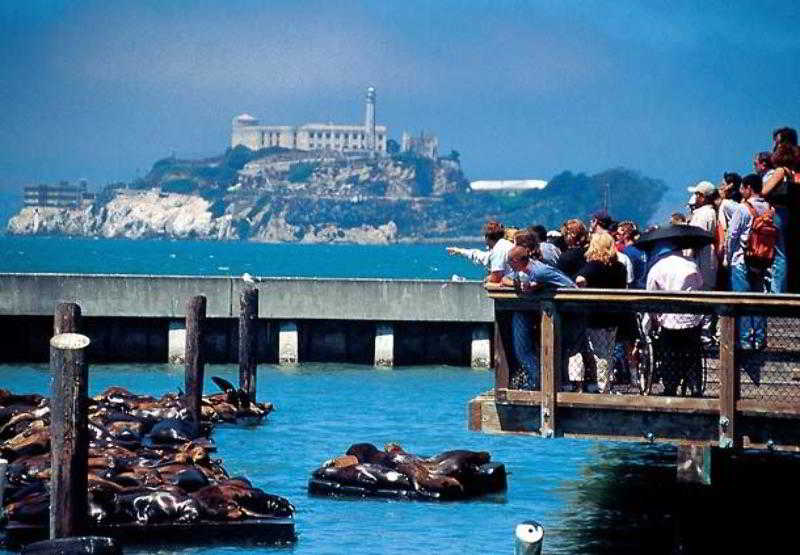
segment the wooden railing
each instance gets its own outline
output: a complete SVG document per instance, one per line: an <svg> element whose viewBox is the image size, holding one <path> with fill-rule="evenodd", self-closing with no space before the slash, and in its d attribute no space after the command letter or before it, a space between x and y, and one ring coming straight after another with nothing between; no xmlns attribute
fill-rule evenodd
<svg viewBox="0 0 800 555"><path fill-rule="evenodd" d="M741 446L743 434L736 428L742 416L752 417L747 427L754 426L753 419L778 418L793 420L800 417L800 382L788 385L778 398L742 398L740 358L742 354L736 347L736 317L751 315L796 319L797 347L781 350L781 363L792 369L796 362L800 373L800 295L774 295L710 292L652 292L637 290L563 289L548 293L523 294L511 288L488 289L488 294L495 302L494 360L495 364L495 402L501 404L540 407L540 434L545 437L559 435L559 410L575 408L650 413L666 413L717 416L719 424L718 442L721 447ZM578 393L561 390L562 360L561 331L569 313L590 313L595 311L627 313L691 313L714 314L718 317L719 355L715 370L719 382L718 397L708 398L626 395L609 395ZM528 391L510 388L509 362L513 355L499 323L508 311L541 311L540 341L541 391ZM597 436L609 436L601 430ZM792 442L800 446L800 437Z"/></svg>

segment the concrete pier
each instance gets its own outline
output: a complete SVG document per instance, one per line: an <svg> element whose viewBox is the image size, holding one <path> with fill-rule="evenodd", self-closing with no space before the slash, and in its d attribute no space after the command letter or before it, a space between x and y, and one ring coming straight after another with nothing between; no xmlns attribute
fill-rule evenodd
<svg viewBox="0 0 800 555"><path fill-rule="evenodd" d="M207 317L204 347L210 364L238 362L238 324L241 294L247 286L259 289L255 344L257 363L336 362L373 365L447 365L487 367L491 354L488 338L475 328L489 329L494 317L492 304L479 282L460 282L421 280L262 278L254 285L233 277L37 274L0 274L0 331L7 339L7 348L0 352L0 362L43 362L48 360L48 339L52 336L54 307L61 302L79 303L86 335L92 339L88 354L91 362L143 362L184 364L186 331L183 319L186 299L200 294L207 298Z"/></svg>
<svg viewBox="0 0 800 555"><path fill-rule="evenodd" d="M299 352L298 329L297 323L292 321L280 322L279 330L278 349L278 364L295 364L299 362Z"/></svg>
<svg viewBox="0 0 800 555"><path fill-rule="evenodd" d="M472 368L489 368L491 365L491 348L490 331L489 327L484 325L473 328L472 340L470 348L470 364Z"/></svg>
<svg viewBox="0 0 800 555"><path fill-rule="evenodd" d="M184 320L171 320L169 323L167 344L168 342L168 363L173 364L185 364L186 325Z"/></svg>
<svg viewBox="0 0 800 555"><path fill-rule="evenodd" d="M374 356L374 365L378 367L392 367L394 364L394 330L392 324L376 324Z"/></svg>

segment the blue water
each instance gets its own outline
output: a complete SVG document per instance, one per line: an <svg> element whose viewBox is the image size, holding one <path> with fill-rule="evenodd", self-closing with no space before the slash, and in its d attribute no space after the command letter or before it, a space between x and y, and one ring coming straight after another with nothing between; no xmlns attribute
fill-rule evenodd
<svg viewBox="0 0 800 555"><path fill-rule="evenodd" d="M448 256L444 244L417 245L411 244L380 245L278 244L264 244L241 242L99 239L48 237L20 237L0 235L0 272L91 273L240 276L245 272L258 276L333 277L449 279L455 274L470 279L481 279L484 270L461 257ZM480 246L460 242L458 246Z"/></svg>
<svg viewBox="0 0 800 555"><path fill-rule="evenodd" d="M301 365L294 368L259 366L258 399L273 402L277 408L264 426L252 429L218 428L213 435L229 473L247 476L257 486L290 499L296 505L297 544L289 548L214 548L183 550L167 546L157 552L198 553L370 553L436 554L512 553L514 524L534 518L545 526L545 553L673 553L679 545L687 553L686 530L695 525L709 538L708 514L732 514L719 506L687 501L675 483L675 448L565 439L544 440L516 435L487 435L467 431L467 401L492 387L492 373L452 367L418 367L381 370L355 365ZM447 257L444 245L392 245L388 246L259 244L237 242L139 241L0 236L0 272L130 273L134 274L295 276L448 279L454 274L478 280L483 270L461 258ZM458 448L488 451L509 470L509 490L503 499L445 503L309 498L305 491L310 472L328 458L341 454L355 442L399 443L412 453L431 454ZM183 367L160 365L96 365L91 368L90 389L93 394L115 384L143 394L159 395L177 389L183 382ZM48 393L50 378L47 366L0 365L0 386L20 392ZM228 365L206 367L206 376L219 375L236 383L238 368ZM205 391L216 390L209 379ZM686 518L687 509L695 509L695 515Z"/></svg>
<svg viewBox="0 0 800 555"><path fill-rule="evenodd" d="M491 372L451 367L420 367L379 370L357 365L305 364L292 369L268 365L259 366L258 399L272 401L276 407L265 426L246 429L219 427L212 436L230 474L247 476L257 486L290 499L296 505L297 544L288 548L225 548L218 546L176 552L211 553L264 553L283 550L295 553L389 553L420 554L509 553L513 547L512 532L516 523L531 518L539 520L546 529L547 553L590 552L598 532L579 533L606 512L600 493L596 501L584 499L587 488L615 486L594 466L613 467L615 460L639 461L662 454L669 461L670 449L564 439L542 440L513 435L485 435L466 430L467 400L492 386ZM454 448L490 451L494 459L505 463L510 474L508 491L504 498L463 502L437 503L373 500L347 500L309 497L305 491L310 472L328 458L342 453L354 442L372 442L379 446L393 440L414 453L431 454ZM152 396L175 390L183 383L183 367L163 365L95 365L90 370L90 395L116 384ZM0 367L0 383L17 391L46 393L51 385L47 365L16 366L4 365ZM662 538L647 531L614 541L617 553L663 550ZM232 365L206 366L206 377L217 375L236 382L238 369ZM216 388L207 378L206 392ZM674 476L674 466L666 474Z"/></svg>

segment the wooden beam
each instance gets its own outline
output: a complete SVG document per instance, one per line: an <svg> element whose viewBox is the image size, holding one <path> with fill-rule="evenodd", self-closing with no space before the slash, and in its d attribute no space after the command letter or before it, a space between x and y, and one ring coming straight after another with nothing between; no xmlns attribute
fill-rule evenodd
<svg viewBox="0 0 800 555"><path fill-rule="evenodd" d="M495 377L495 389L503 388L506 389L509 387L509 367L506 349L504 343L499 323L496 315L494 326L494 355Z"/></svg>
<svg viewBox="0 0 800 555"><path fill-rule="evenodd" d="M741 447L741 441L736 432L736 404L739 394L739 372L736 366L736 317L731 315L724 315L719 318L718 324L720 332L720 348L718 373L720 386L719 399L719 446L723 448Z"/></svg>
<svg viewBox="0 0 800 555"><path fill-rule="evenodd" d="M556 308L555 303L550 302L543 304L541 316L541 412L541 437L554 437L556 430L557 393L560 387L561 365L561 322L560 315Z"/></svg>
<svg viewBox="0 0 800 555"><path fill-rule="evenodd" d="M505 389L498 389L495 394L495 401L500 404L509 404L531 406L541 404L542 394L540 391L519 390Z"/></svg>
<svg viewBox="0 0 800 555"><path fill-rule="evenodd" d="M633 395L610 395L564 392L558 392L557 401L559 407L580 408L609 409L630 411L649 412L714 414L718 412L719 405L716 399L693 398L687 397L668 397Z"/></svg>
<svg viewBox="0 0 800 555"><path fill-rule="evenodd" d="M471 431L482 431L482 409L483 399L478 398L470 400L468 407L469 414L468 419L468 429Z"/></svg>
<svg viewBox="0 0 800 555"><path fill-rule="evenodd" d="M800 418L800 402L778 402L750 399L741 399L736 401L736 410L740 413L746 415L775 417L778 418Z"/></svg>

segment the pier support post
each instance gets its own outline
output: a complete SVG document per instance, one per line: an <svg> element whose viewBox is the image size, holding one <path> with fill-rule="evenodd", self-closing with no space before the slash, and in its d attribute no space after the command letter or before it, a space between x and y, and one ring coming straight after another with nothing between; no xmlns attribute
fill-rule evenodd
<svg viewBox="0 0 800 555"><path fill-rule="evenodd" d="M719 420L719 447L724 448L741 447L741 439L736 430L736 402L739 396L739 373L736 362L735 315L720 315L718 324L720 331L719 380L720 387L719 400L720 413Z"/></svg>
<svg viewBox="0 0 800 555"><path fill-rule="evenodd" d="M554 303L550 302L542 304L541 327L541 425L540 432L543 438L553 438L556 432L557 409L556 405L557 393L560 387L560 380L562 367L561 330L561 317Z"/></svg>
<svg viewBox="0 0 800 555"><path fill-rule="evenodd" d="M678 445L676 466L677 474L677 481L685 483L694 483L704 485L711 485L712 449L710 446L698 445Z"/></svg>
<svg viewBox="0 0 800 555"><path fill-rule="evenodd" d="M53 379L50 403L51 413L51 469L49 537L53 539L82 535L87 518L88 506L87 490L88 460L88 368L84 351L90 342L87 337L73 333L65 333L53 337L50 342L50 367Z"/></svg>
<svg viewBox="0 0 800 555"><path fill-rule="evenodd" d="M201 408L203 389L204 373L203 333L206 314L206 296L199 295L190 298L186 305L186 343L185 382L187 405L197 433L199 433L202 415Z"/></svg>
<svg viewBox="0 0 800 555"><path fill-rule="evenodd" d="M257 379L256 362L256 327L258 320L258 290L254 288L248 288L242 291L240 298L239 341L238 359L239 363L239 387L248 394L250 401L256 402L256 383Z"/></svg>
<svg viewBox="0 0 800 555"><path fill-rule="evenodd" d="M299 360L298 351L299 353L298 328L296 322L290 321L285 321L280 323L279 329L278 346L278 360L279 364L296 364Z"/></svg>
<svg viewBox="0 0 800 555"><path fill-rule="evenodd" d="M503 335L501 318L505 319L507 315L504 315L495 310L495 320L493 332L494 350L495 386L496 391L509 388L510 380L510 370Z"/></svg>
<svg viewBox="0 0 800 555"><path fill-rule="evenodd" d="M392 367L394 363L394 330L391 324L382 323L376 324L374 358L374 365L380 367Z"/></svg>
<svg viewBox="0 0 800 555"><path fill-rule="evenodd" d="M168 349L168 363L173 364L181 364L185 363L186 329L185 320L173 320L169 322L167 343Z"/></svg>
<svg viewBox="0 0 800 555"><path fill-rule="evenodd" d="M482 325L473 329L470 354L470 363L472 368L489 368L491 363L491 345L490 332L486 326Z"/></svg>
<svg viewBox="0 0 800 555"><path fill-rule="evenodd" d="M66 333L79 333L81 310L78 304L74 303L60 303L56 305L54 317L54 336Z"/></svg>

